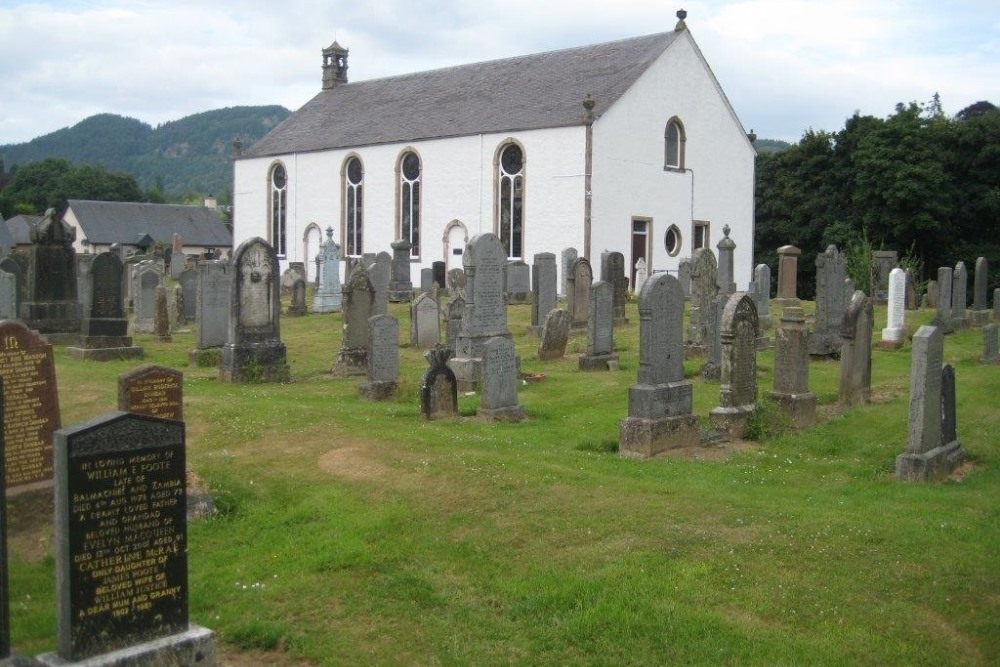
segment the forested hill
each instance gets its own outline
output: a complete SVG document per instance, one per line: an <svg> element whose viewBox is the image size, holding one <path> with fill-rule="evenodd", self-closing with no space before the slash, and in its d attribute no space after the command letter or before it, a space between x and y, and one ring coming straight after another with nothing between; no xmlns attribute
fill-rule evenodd
<svg viewBox="0 0 1000 667"><path fill-rule="evenodd" d="M64 158L75 164L100 164L110 171L131 173L144 190L158 189L171 199L194 195L223 195L231 189L231 158L233 138L240 137L246 149L291 114L282 105L233 107L198 113L154 128L142 121L113 114L94 115L69 128L65 128L21 144L0 145L0 156L8 173L14 165L39 161L51 157Z"/></svg>

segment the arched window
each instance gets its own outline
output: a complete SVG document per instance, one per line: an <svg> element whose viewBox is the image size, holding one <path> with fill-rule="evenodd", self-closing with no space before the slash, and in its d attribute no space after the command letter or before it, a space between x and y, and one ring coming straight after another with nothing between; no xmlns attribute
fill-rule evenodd
<svg viewBox="0 0 1000 667"><path fill-rule="evenodd" d="M679 119L675 117L669 120L666 126L665 133L665 154L664 169L684 169L684 164L685 142L686 140L683 126Z"/></svg>
<svg viewBox="0 0 1000 667"><path fill-rule="evenodd" d="M287 248L286 241L287 219L287 173L282 163L276 163L272 168L269 176L270 208L269 242L279 257L285 257Z"/></svg>
<svg viewBox="0 0 1000 667"><path fill-rule="evenodd" d="M360 256L363 250L363 167L359 157L353 156L345 162L343 177L344 186L345 218L343 227L345 231L344 247L346 256Z"/></svg>
<svg viewBox="0 0 1000 667"><path fill-rule="evenodd" d="M498 236L506 249L509 259L522 259L523 249L523 204L524 182L524 152L518 144L509 143L502 147L499 156L497 189L497 214Z"/></svg>
<svg viewBox="0 0 1000 667"><path fill-rule="evenodd" d="M421 179L421 162L419 157L414 151L407 151L401 155L398 169L399 205L398 220L399 238L407 240L411 243L411 257L420 257Z"/></svg>

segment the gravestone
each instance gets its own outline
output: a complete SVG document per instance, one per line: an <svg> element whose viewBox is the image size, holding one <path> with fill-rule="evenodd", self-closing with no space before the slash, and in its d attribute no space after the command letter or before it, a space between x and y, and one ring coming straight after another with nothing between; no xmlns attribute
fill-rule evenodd
<svg viewBox="0 0 1000 667"><path fill-rule="evenodd" d="M52 435L61 425L58 395L52 346L35 331L28 329L22 322L15 320L0 321L0 376L3 386L3 444L6 463L6 486L8 494L15 490L47 486L52 478Z"/></svg>
<svg viewBox="0 0 1000 667"><path fill-rule="evenodd" d="M954 330L962 329L968 326L967 303L967 295L968 277L966 267L963 261L958 261L952 275L952 314L951 319Z"/></svg>
<svg viewBox="0 0 1000 667"><path fill-rule="evenodd" d="M994 320L1000 321L1000 288L996 288L993 293L993 316Z"/></svg>
<svg viewBox="0 0 1000 667"><path fill-rule="evenodd" d="M793 427L799 429L809 428L815 424L817 400L815 394L810 392L808 383L809 367L808 330L805 323L805 318L802 307L784 307L775 336L775 351L773 389L770 395L784 414L788 416Z"/></svg>
<svg viewBox="0 0 1000 667"><path fill-rule="evenodd" d="M937 280L929 280L928 282L926 295L927 307L935 309L938 307L939 297L939 288Z"/></svg>
<svg viewBox="0 0 1000 667"><path fill-rule="evenodd" d="M183 252L183 246L182 237L175 232L172 237L172 250L170 258L170 275L174 280L178 280L182 271L185 269L186 257Z"/></svg>
<svg viewBox="0 0 1000 667"><path fill-rule="evenodd" d="M182 295L182 314L184 322L195 322L197 315L197 303L198 273L196 268L189 268L181 271L179 279Z"/></svg>
<svg viewBox="0 0 1000 667"><path fill-rule="evenodd" d="M562 358L565 353L571 327L571 319L567 310L555 308L550 310L544 321L538 348L538 359L544 361Z"/></svg>
<svg viewBox="0 0 1000 667"><path fill-rule="evenodd" d="M443 261L434 261L432 264L432 273L433 281L439 291L447 288L446 275L446 263Z"/></svg>
<svg viewBox="0 0 1000 667"><path fill-rule="evenodd" d="M722 315L729 296L722 294L718 294L712 299L710 308L703 318L704 327L705 347L707 351L707 360L699 370L699 375L703 380L717 381L721 379L722 344L721 339Z"/></svg>
<svg viewBox="0 0 1000 667"><path fill-rule="evenodd" d="M104 361L142 357L142 348L134 346L132 339L128 334L128 322L125 316L122 279L123 267L121 259L114 253L107 252L95 256L90 268L90 279L91 295L88 300L89 306L81 322L81 333L77 346L67 347L67 353L72 359Z"/></svg>
<svg viewBox="0 0 1000 667"><path fill-rule="evenodd" d="M447 364L452 354L452 350L439 346L425 351L424 356L429 365L423 376L421 386L421 412L427 420L450 418L458 416L457 396L457 381L454 374Z"/></svg>
<svg viewBox="0 0 1000 667"><path fill-rule="evenodd" d="M87 253L76 255L77 294L77 300L80 305L81 318L86 317L90 307L90 300L92 296L92 284L91 267L97 255Z"/></svg>
<svg viewBox="0 0 1000 667"><path fill-rule="evenodd" d="M872 252L872 296L873 302L879 304L886 303L888 298L889 279L891 271L898 266L898 253L895 251L877 250Z"/></svg>
<svg viewBox="0 0 1000 667"><path fill-rule="evenodd" d="M706 318L711 306L712 299L718 294L717 264L713 252L707 248L700 248L694 251L691 267L691 300L690 325L688 339L688 350L694 354L703 354L710 342L706 335Z"/></svg>
<svg viewBox="0 0 1000 667"><path fill-rule="evenodd" d="M973 306L970 320L974 325L981 326L989 321L990 317L988 298L988 275L989 271L988 260L984 257L980 257L976 259L974 278L973 301Z"/></svg>
<svg viewBox="0 0 1000 667"><path fill-rule="evenodd" d="M155 341L162 342L172 342L168 301L166 288L161 284L156 287L155 292L154 322L153 327L153 335Z"/></svg>
<svg viewBox="0 0 1000 667"><path fill-rule="evenodd" d="M635 278L634 283L634 291L637 295L648 277L648 271L645 259L641 257L636 262L634 268L634 274Z"/></svg>
<svg viewBox="0 0 1000 667"><path fill-rule="evenodd" d="M460 296L464 296L466 280L465 274L463 268L455 268L448 271L447 277L449 293L451 297Z"/></svg>
<svg viewBox="0 0 1000 667"><path fill-rule="evenodd" d="M940 327L943 335L954 332L952 317L952 298L953 292L952 285L953 281L952 268L948 267L939 267L937 284L938 290L936 314L932 321L932 325Z"/></svg>
<svg viewBox="0 0 1000 667"><path fill-rule="evenodd" d="M388 252L382 251L375 256L374 261L367 267L369 276L374 292L373 314L387 314L388 292L391 279L392 265L392 258Z"/></svg>
<svg viewBox="0 0 1000 667"><path fill-rule="evenodd" d="M281 293L286 296L291 295L291 293L295 280L301 278L300 272L291 266L289 266L281 275L280 283L281 287Z"/></svg>
<svg viewBox="0 0 1000 667"><path fill-rule="evenodd" d="M523 409L518 402L518 386L520 382L518 370L518 362L513 342L510 337L495 337L488 340L484 346L482 360L482 387L480 405L476 414L481 418L493 421L510 421L515 422L523 420L525 416Z"/></svg>
<svg viewBox="0 0 1000 667"><path fill-rule="evenodd" d="M527 331L532 335L539 336L545 319L549 312L557 306L557 269L555 255L551 253L539 253L534 255L532 270L532 308L531 325Z"/></svg>
<svg viewBox="0 0 1000 667"><path fill-rule="evenodd" d="M280 300L279 267L275 251L265 240L255 237L242 242L234 253L230 299L230 311L227 341L223 347L219 375L220 381L237 383L260 382L287 382L290 378L290 370L286 361L286 349L280 337Z"/></svg>
<svg viewBox="0 0 1000 667"><path fill-rule="evenodd" d="M307 312L306 301L306 284L304 280L297 277L292 286L290 303L286 314L291 317L300 317L305 316Z"/></svg>
<svg viewBox="0 0 1000 667"><path fill-rule="evenodd" d="M214 639L212 631L189 624L186 508L185 431L183 422L129 413L113 412L55 433L55 489L58 652L38 657L43 664L54 665L86 661L86 665L190 665L214 663Z"/></svg>
<svg viewBox="0 0 1000 667"><path fill-rule="evenodd" d="M734 253L736 246L735 242L729 238L731 229L727 223L723 228L724 237L717 243L718 255L718 276L717 274L719 292L727 296L736 292L736 285L734 279Z"/></svg>
<svg viewBox="0 0 1000 667"><path fill-rule="evenodd" d="M761 330L772 327L772 321L770 311L770 304L771 274L770 267L766 264L761 263L756 266L754 272L753 288L751 292L754 299L758 314L758 323Z"/></svg>
<svg viewBox="0 0 1000 667"><path fill-rule="evenodd" d="M996 323L991 323L983 326L982 330L983 338L983 351L982 362L989 364L1000 363L1000 326Z"/></svg>
<svg viewBox="0 0 1000 667"><path fill-rule="evenodd" d="M182 325L187 323L187 319L184 314L185 308L184 296L181 285L177 285L167 289L167 305L169 317L170 331L177 331Z"/></svg>
<svg viewBox="0 0 1000 667"><path fill-rule="evenodd" d="M736 292L727 299L722 315L721 328L722 360L721 369L720 405L710 411L710 422L715 429L733 438L742 438L749 418L757 407L756 349L758 330L757 315L753 300L746 292Z"/></svg>
<svg viewBox="0 0 1000 667"><path fill-rule="evenodd" d="M0 319L16 319L19 314L17 309L18 297L17 291L18 287L16 275L8 272L0 268Z"/></svg>
<svg viewBox="0 0 1000 667"><path fill-rule="evenodd" d="M613 291L613 320L615 325L627 324L625 313L628 285L625 273L625 262L624 255L620 252L612 252L604 251L601 256L601 280L610 284Z"/></svg>
<svg viewBox="0 0 1000 667"><path fill-rule="evenodd" d="M228 262L219 260L199 261L197 265L198 276L196 298L196 347L189 355L189 362L199 366L217 366L221 355L221 347L226 343L229 323L232 268Z"/></svg>
<svg viewBox="0 0 1000 667"><path fill-rule="evenodd" d="M339 312L341 308L340 259L340 245L333 240L333 229L331 225L325 231L327 239L321 244L317 260L319 279L312 306L314 312L321 313Z"/></svg>
<svg viewBox="0 0 1000 667"><path fill-rule="evenodd" d="M917 310L919 307L919 301L918 297L916 276L913 270L909 268L905 270L905 310Z"/></svg>
<svg viewBox="0 0 1000 667"><path fill-rule="evenodd" d="M465 299L461 296L455 296L447 302L446 321L446 346L451 352L452 357L456 353L457 349L457 341L461 330L465 307Z"/></svg>
<svg viewBox="0 0 1000 667"><path fill-rule="evenodd" d="M156 312L156 292L162 281L161 275L149 264L136 268L136 274L138 286L133 297L135 318L133 324L133 330L138 333L152 333L154 329L154 320Z"/></svg>
<svg viewBox="0 0 1000 667"><path fill-rule="evenodd" d="M147 364L122 374L118 377L118 410L155 417L183 421L183 373L169 367Z"/></svg>
<svg viewBox="0 0 1000 667"><path fill-rule="evenodd" d="M520 260L516 260L508 263L506 273L505 293L508 304L516 305L529 303L531 295L530 272L530 267L524 262Z"/></svg>
<svg viewBox="0 0 1000 667"><path fill-rule="evenodd" d="M604 281L598 281L591 286L590 317L587 330L588 334L587 352L579 358L579 371L603 371L617 369L618 355L614 353L614 288L612 284Z"/></svg>
<svg viewBox="0 0 1000 667"><path fill-rule="evenodd" d="M847 309L842 318L841 335L844 343L841 348L839 398L841 405L848 406L868 403L870 399L871 375L871 355L872 333L874 320L872 300L861 291L857 290L853 295Z"/></svg>
<svg viewBox="0 0 1000 667"><path fill-rule="evenodd" d="M369 336L368 325L369 319L374 313L374 291L367 273L360 265L356 264L343 288L342 308L342 346L337 356L336 362L331 372L339 376L354 376L366 374Z"/></svg>
<svg viewBox="0 0 1000 667"><path fill-rule="evenodd" d="M568 286L573 264L578 258L578 251L574 248L570 247L564 249L561 254L560 290L559 294L569 298Z"/></svg>
<svg viewBox="0 0 1000 667"><path fill-rule="evenodd" d="M26 297L21 305L21 320L30 328L38 331L54 344L74 343L78 337L81 319L77 292L75 251L73 247L76 230L62 219L57 220L55 210L47 209L44 219L30 230L31 243L28 268L26 275Z"/></svg>
<svg viewBox="0 0 1000 667"><path fill-rule="evenodd" d="M420 271L420 294L434 294L434 282L432 269L428 268L422 268Z"/></svg>
<svg viewBox="0 0 1000 667"><path fill-rule="evenodd" d="M944 340L941 328L934 326L921 326L912 339L911 377L908 421L909 425L907 450L896 457L896 477L905 481L931 481L945 478L964 461L965 455L955 432L955 400L954 373L952 367L943 363Z"/></svg>
<svg viewBox="0 0 1000 667"><path fill-rule="evenodd" d="M412 245L403 238L392 243L391 279L388 292L388 300L392 302L408 302L412 299L413 287L410 272L410 256Z"/></svg>
<svg viewBox="0 0 1000 667"><path fill-rule="evenodd" d="M14 298L10 300L10 288L9 284L0 291L0 308L4 309L0 319L15 319L19 317L22 294L25 287L23 278L24 270L19 262L13 256L9 255L0 259L0 270L12 277ZM18 253L17 257L23 257L22 253Z"/></svg>
<svg viewBox="0 0 1000 667"><path fill-rule="evenodd" d="M431 295L425 293L418 296L411 304L411 320L410 343L411 347L425 350L436 347L440 342L440 310L436 301Z"/></svg>
<svg viewBox="0 0 1000 667"><path fill-rule="evenodd" d="M0 665L14 664L14 658L12 658L10 628L9 581L7 539L8 530L7 507L6 484L5 479L6 475L3 452L3 442L0 440ZM0 412L3 412L3 383L0 379Z"/></svg>
<svg viewBox="0 0 1000 667"><path fill-rule="evenodd" d="M359 385L359 396L367 400L385 400L390 398L396 393L399 370L399 328L397 319L389 315L375 315L368 319L367 372L367 381Z"/></svg>
<svg viewBox="0 0 1000 667"><path fill-rule="evenodd" d="M619 455L625 457L649 457L671 448L691 447L699 445L698 419L692 414L692 384L684 379L683 358L684 337L683 328L684 293L679 281L668 273L650 275L640 292L638 304L639 318L639 366L637 384L629 387L629 416L620 422Z"/></svg>
<svg viewBox="0 0 1000 667"><path fill-rule="evenodd" d="M788 245L778 248L778 276L777 295L778 305L782 307L800 305L797 303L797 266L798 258L801 254L801 250L793 245Z"/></svg>
<svg viewBox="0 0 1000 667"><path fill-rule="evenodd" d="M902 346L905 332L906 273L901 269L897 267L891 270L888 281L887 300L887 327L882 330L880 348L897 349Z"/></svg>
<svg viewBox="0 0 1000 667"><path fill-rule="evenodd" d="M692 258L684 258L679 261L678 268L678 279L681 285L685 299L690 300L692 296L692 267L693 265Z"/></svg>
<svg viewBox="0 0 1000 667"><path fill-rule="evenodd" d="M810 338L810 354L815 357L835 356L840 350L842 342L840 335L840 330L849 296L845 287L846 273L846 257L839 252L836 246L831 244L825 252L816 256L816 305L814 329Z"/></svg>
<svg viewBox="0 0 1000 667"><path fill-rule="evenodd" d="M567 281L567 301L573 329L581 330L585 329L589 320L590 298L591 287L593 280L593 273L589 261L585 258L578 258L571 268L569 277Z"/></svg>

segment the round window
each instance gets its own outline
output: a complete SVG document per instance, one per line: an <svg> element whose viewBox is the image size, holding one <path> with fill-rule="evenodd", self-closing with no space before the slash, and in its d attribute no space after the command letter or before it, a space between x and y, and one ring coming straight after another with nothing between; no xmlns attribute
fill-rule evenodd
<svg viewBox="0 0 1000 667"><path fill-rule="evenodd" d="M274 167L272 174L272 181L275 188L280 190L285 187L287 180L285 169L282 165L279 164Z"/></svg>
<svg viewBox="0 0 1000 667"><path fill-rule="evenodd" d="M410 152L403 157L402 164L402 172L406 180L410 181L414 181L420 176L420 163L418 158L415 153Z"/></svg>
<svg viewBox="0 0 1000 667"><path fill-rule="evenodd" d="M523 157L521 149L517 144L511 144L503 149L501 156L501 165L504 172L509 175L515 175L520 173L523 165Z"/></svg>
<svg viewBox="0 0 1000 667"><path fill-rule="evenodd" d="M353 185L358 185L361 183L363 174L362 169L362 164L358 158L351 158L347 166L347 177L349 182Z"/></svg>
<svg viewBox="0 0 1000 667"><path fill-rule="evenodd" d="M666 232L664 240L665 248L669 256L676 256L680 251L682 243L681 235L680 231L676 225L671 225Z"/></svg>

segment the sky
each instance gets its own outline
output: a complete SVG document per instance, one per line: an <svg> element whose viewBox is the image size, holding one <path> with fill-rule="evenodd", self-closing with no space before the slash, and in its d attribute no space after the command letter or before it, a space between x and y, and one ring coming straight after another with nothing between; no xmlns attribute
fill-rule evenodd
<svg viewBox="0 0 1000 667"><path fill-rule="evenodd" d="M633 0L426 0L422 4L400 0L240 0L234 3L217 0L0 0L0 144L25 142L102 112L115 113L156 125L202 111L231 106L277 104L295 110L321 90L321 49L335 41L350 49L348 77L353 81L590 44L674 29L681 6L689 12L686 23L746 129L762 137L796 142L807 129L837 131L854 112L882 117L891 115L897 102L928 102L937 91L948 115L982 99L1000 105L1000 3L995 0L740 0L708 2Z"/></svg>

